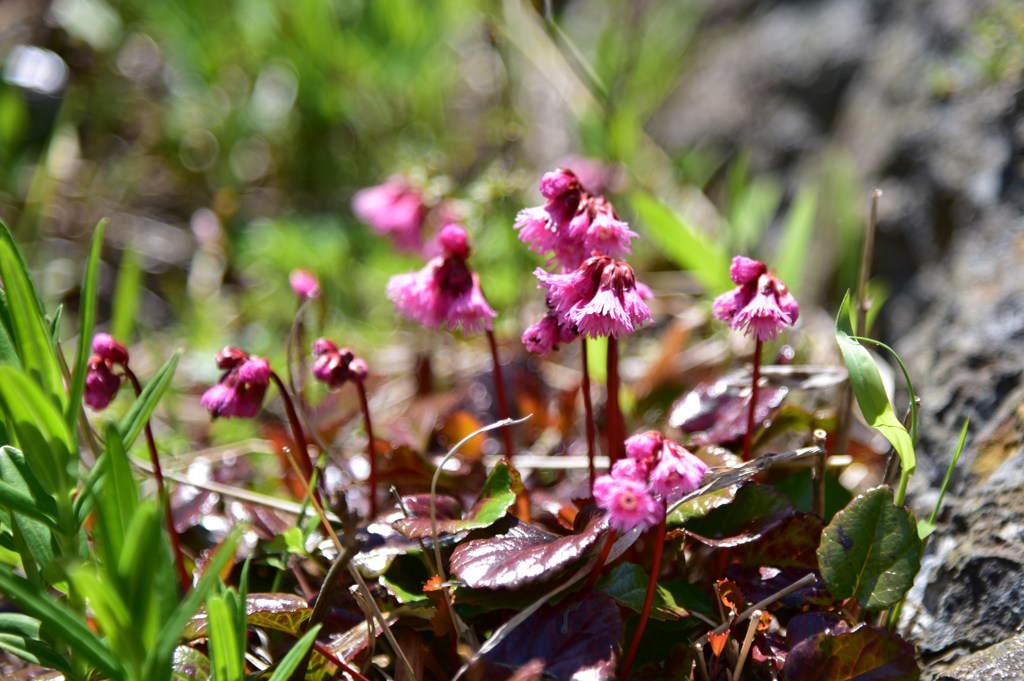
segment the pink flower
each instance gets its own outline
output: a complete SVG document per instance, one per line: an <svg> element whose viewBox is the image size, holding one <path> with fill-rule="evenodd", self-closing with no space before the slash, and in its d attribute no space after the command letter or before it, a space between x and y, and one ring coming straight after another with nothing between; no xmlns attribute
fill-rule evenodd
<svg viewBox="0 0 1024 681"><path fill-rule="evenodd" d="M583 263L575 272L568 274L549 274L539 269L534 272L540 281L540 287L548 289L548 305L558 316L561 323L583 335L594 337L620 336L631 333L643 322L651 320L651 314L638 289L633 270L625 263L606 256L593 256Z"/></svg>
<svg viewBox="0 0 1024 681"><path fill-rule="evenodd" d="M661 432L651 430L644 433L635 435L629 438L625 442L625 447L627 454L632 460L641 461L652 462L661 449L665 439Z"/></svg>
<svg viewBox="0 0 1024 681"><path fill-rule="evenodd" d="M541 254L553 253L552 260L566 272L578 268L592 253L620 257L631 252L630 241L637 236L616 214L610 202L604 196L593 196L584 191L577 177L571 170L560 169L543 175L540 185L541 192L548 200L545 205L522 210L517 217L515 224L520 240L528 244L531 250Z"/></svg>
<svg viewBox="0 0 1024 681"><path fill-rule="evenodd" d="M106 361L118 364L127 364L129 360L129 353L125 346L106 333L99 333L94 336L92 343L92 349L94 354L99 356Z"/></svg>
<svg viewBox="0 0 1024 681"><path fill-rule="evenodd" d="M712 310L713 316L730 324L733 329L752 335L762 342L775 338L779 331L795 323L799 315L798 304L783 282L768 271L764 263L740 256L735 256L730 271L731 277L738 287L715 298Z"/></svg>
<svg viewBox="0 0 1024 681"><path fill-rule="evenodd" d="M312 371L315 377L333 389L340 388L347 380L363 381L368 373L368 368L364 360L355 356L354 352L347 347L339 349L335 344L324 338L315 341L313 352L316 359L312 367Z"/></svg>
<svg viewBox="0 0 1024 681"><path fill-rule="evenodd" d="M353 213L361 220L379 232L391 237L398 249L417 252L423 247L423 226L427 208L421 194L402 179L392 179L380 185L361 190L354 195L352 202Z"/></svg>
<svg viewBox="0 0 1024 681"><path fill-rule="evenodd" d="M540 182L540 191L547 201L543 206L524 209L518 214L514 226L519 232L519 239L527 244L531 250L540 254L556 251L559 247L569 222L575 214L583 195L582 187L572 170L558 169L552 172L545 173Z"/></svg>
<svg viewBox="0 0 1024 681"><path fill-rule="evenodd" d="M251 418L258 414L269 385L271 370L269 363L266 359L255 355L250 355L239 349L228 346L218 353L216 359L217 367L226 370L219 383L205 392L200 401L202 405L210 411L212 418L224 417Z"/></svg>
<svg viewBox="0 0 1024 681"><path fill-rule="evenodd" d="M85 404L95 411L103 410L113 401L121 385L121 377L112 372L112 363L95 354L90 357L88 364L83 397Z"/></svg>
<svg viewBox="0 0 1024 681"><path fill-rule="evenodd" d="M430 260L421 271L392 276L387 286L387 296L395 303L399 313L429 328L435 328L443 324L454 330L461 327L467 334L490 328L496 313L488 304L481 290L478 275L470 270L466 261L469 254L468 242L464 229L456 225L446 225L439 238L444 254Z"/></svg>
<svg viewBox="0 0 1024 681"><path fill-rule="evenodd" d="M99 333L94 336L91 346L93 353L90 357L87 365L83 397L84 404L96 411L103 410L114 400L121 385L121 377L113 372L116 365L126 366L129 360L129 354L127 348L107 333Z"/></svg>
<svg viewBox="0 0 1024 681"><path fill-rule="evenodd" d="M649 461L630 458L617 460L613 465L611 471L612 476L618 478L622 478L642 483L646 483L649 475Z"/></svg>
<svg viewBox="0 0 1024 681"><path fill-rule="evenodd" d="M289 280L291 288L301 301L310 300L318 298L320 294L320 286L316 276L304 269L297 269L291 272Z"/></svg>
<svg viewBox="0 0 1024 681"><path fill-rule="evenodd" d="M568 343L574 340L578 336L570 329L558 323L558 319L554 314L549 312L543 319L526 329L522 336L522 341L528 352L545 355L553 350L557 350L559 345Z"/></svg>
<svg viewBox="0 0 1024 681"><path fill-rule="evenodd" d="M650 474L650 484L652 489L670 504L698 488L708 468L706 464L687 450L673 441L665 439L658 460Z"/></svg>
<svg viewBox="0 0 1024 681"><path fill-rule="evenodd" d="M598 506L608 513L610 527L623 532L627 532L637 527L646 529L661 521L662 507L652 496L644 483L614 474L601 476L594 482L593 495Z"/></svg>

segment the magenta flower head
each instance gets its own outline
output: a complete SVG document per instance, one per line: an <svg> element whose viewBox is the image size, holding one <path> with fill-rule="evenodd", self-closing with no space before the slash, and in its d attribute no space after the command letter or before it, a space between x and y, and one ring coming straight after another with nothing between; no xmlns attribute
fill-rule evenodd
<svg viewBox="0 0 1024 681"><path fill-rule="evenodd" d="M600 476L595 482L593 488L593 496L598 506L607 512L610 526L618 531L627 532L637 527L645 529L657 524L661 519L663 508L653 497L644 482L629 477L624 470L613 470L612 474Z"/></svg>
<svg viewBox="0 0 1024 681"><path fill-rule="evenodd" d="M637 236L616 214L611 204L605 197L588 194L572 170L558 169L543 176L540 185L541 192L547 200L544 205L521 210L516 219L515 227L519 232L519 239L539 254L552 253L554 261L566 272L578 268L592 253L620 257L631 252L630 240Z"/></svg>
<svg viewBox="0 0 1024 681"><path fill-rule="evenodd" d="M340 388L344 383L350 380L362 382L368 373L368 368L365 361L355 356L354 352L347 347L339 349L335 344L323 337L314 342L313 353L316 358L312 367L312 371L316 379L326 384L332 389Z"/></svg>
<svg viewBox="0 0 1024 681"><path fill-rule="evenodd" d="M289 280L292 290L298 297L300 301L312 300L318 298L320 294L320 286L316 276L304 269L297 269L291 272Z"/></svg>
<svg viewBox="0 0 1024 681"><path fill-rule="evenodd" d="M467 261L470 251L467 234L461 226L451 224L444 227L438 237L443 253L429 261L420 271L392 276L387 287L387 295L395 304L400 314L431 329L445 324L450 330L462 329L468 334L492 328L492 319L497 315L485 299L480 286L478 275L469 268Z"/></svg>
<svg viewBox="0 0 1024 681"><path fill-rule="evenodd" d="M526 329L521 339L528 352L544 355L558 349L559 345L570 343L579 336L570 328L559 323L558 318L554 313L549 312L544 318Z"/></svg>
<svg viewBox="0 0 1024 681"><path fill-rule="evenodd" d="M128 365L129 354L125 346L106 333L99 333L94 336L92 343L92 353L87 365L83 399L86 405L96 411L103 410L113 401L121 385L121 376L112 372L116 365Z"/></svg>
<svg viewBox="0 0 1024 681"><path fill-rule="evenodd" d="M652 489L670 504L676 501L699 487L708 468L706 464L690 452L672 440L664 439L662 449L654 467L650 473L650 484Z"/></svg>
<svg viewBox="0 0 1024 681"><path fill-rule="evenodd" d="M615 337L631 333L641 324L652 319L650 311L638 286L632 269L629 265L606 256L592 256L574 272L566 274L550 274L539 268L534 272L540 282L539 286L548 290L548 304L558 317L561 323L579 333L593 338L610 336Z"/></svg>
<svg viewBox="0 0 1024 681"><path fill-rule="evenodd" d="M779 331L795 323L799 315L798 303L781 280L769 272L765 264L742 256L736 256L732 262L729 274L738 287L717 297L714 302L712 312L715 317L730 324L733 329L755 336L759 341L773 340Z"/></svg>
<svg viewBox="0 0 1024 681"><path fill-rule="evenodd" d="M657 431L650 431L632 436L625 441L625 447L627 455L633 460L652 463L660 452L665 441L663 434Z"/></svg>
<svg viewBox="0 0 1024 681"><path fill-rule="evenodd" d="M423 226L427 211L427 207L421 194L403 179L394 178L380 185L361 190L354 195L352 202L352 209L356 217L377 231L391 238L399 250L419 252L423 245Z"/></svg>
<svg viewBox="0 0 1024 681"><path fill-rule="evenodd" d="M271 369L269 363L265 358L249 354L237 348L228 346L221 350L216 357L217 366L225 372L218 384L206 391L201 399L201 403L210 413L212 418L253 418L258 414L267 390L271 375Z"/></svg>

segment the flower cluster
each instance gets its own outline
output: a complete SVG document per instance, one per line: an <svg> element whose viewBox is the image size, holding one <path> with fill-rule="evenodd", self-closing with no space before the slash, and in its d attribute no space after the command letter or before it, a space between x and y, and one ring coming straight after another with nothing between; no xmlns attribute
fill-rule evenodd
<svg viewBox="0 0 1024 681"><path fill-rule="evenodd" d="M593 493L597 504L608 513L610 525L619 531L628 531L636 527L647 528L661 521L666 506L675 502L699 486L707 469L706 464L684 448L655 430L628 438L625 443L628 458L617 461L609 474L601 476L594 482Z"/></svg>
<svg viewBox="0 0 1024 681"><path fill-rule="evenodd" d="M519 232L519 239L539 254L552 253L554 261L566 272L576 269L594 252L614 257L621 257L631 252L631 240L639 235L629 229L628 224L620 220L610 202L604 196L593 196L585 190L577 177L571 170L559 169L545 174L540 181L540 191L547 201L544 205L524 209L516 216L515 227Z"/></svg>
<svg viewBox="0 0 1024 681"><path fill-rule="evenodd" d="M470 251L467 234L464 228L455 224L448 224L439 232L438 241L443 254L431 259L420 271L392 276L387 286L387 296L395 303L399 313L429 328L436 328L443 324L452 330L461 328L468 334L492 328L492 320L497 315L485 299L481 289L478 275L469 268L467 261Z"/></svg>
<svg viewBox="0 0 1024 681"><path fill-rule="evenodd" d="M534 272L540 282L539 286L548 290L547 303L561 325L577 333L593 337L617 337L631 333L641 324L652 319L650 311L643 299L651 295L649 289L637 283L632 268L627 264L605 255L596 255L587 259L576 271L565 274L551 274L539 268Z"/></svg>
<svg viewBox="0 0 1024 681"><path fill-rule="evenodd" d="M115 397L121 385L121 377L113 372L116 365L126 366L129 360L127 348L107 333L99 333L92 339L92 353L88 362L83 399L86 405L97 411L105 409Z"/></svg>
<svg viewBox="0 0 1024 681"><path fill-rule="evenodd" d="M713 304L713 316L730 324L733 329L755 336L760 341L773 340L780 330L795 323L799 315L798 303L782 281L771 273L763 262L742 256L735 256L730 267L730 278L737 284L736 288L717 297Z"/></svg>
<svg viewBox="0 0 1024 681"><path fill-rule="evenodd" d="M265 358L249 354L237 348L229 346L218 352L215 360L218 368L226 371L219 382L204 393L200 402L210 413L213 418L223 417L252 418L257 415L262 405L271 377L271 369L269 363Z"/></svg>
<svg viewBox="0 0 1024 681"><path fill-rule="evenodd" d="M384 235L389 236L400 250L419 252L423 246L423 228L427 211L427 207L421 193L404 179L394 178L380 185L363 189L355 194L352 201L352 209L356 217Z"/></svg>
<svg viewBox="0 0 1024 681"><path fill-rule="evenodd" d="M528 352L545 355L558 348L559 344L568 344L579 336L572 328L560 322L556 313L550 312L538 322L528 327L522 336L521 340Z"/></svg>
<svg viewBox="0 0 1024 681"><path fill-rule="evenodd" d="M312 372L316 379L326 384L332 389L340 388L345 383L350 380L358 382L364 381L368 373L368 364L361 358L356 356L352 350L346 347L339 349L337 345L323 337L314 342L313 349L315 360L312 367Z"/></svg>

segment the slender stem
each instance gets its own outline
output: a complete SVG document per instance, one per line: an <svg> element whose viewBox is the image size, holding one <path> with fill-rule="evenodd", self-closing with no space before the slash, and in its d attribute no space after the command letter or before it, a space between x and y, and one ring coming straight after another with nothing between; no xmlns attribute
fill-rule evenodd
<svg viewBox="0 0 1024 681"><path fill-rule="evenodd" d="M506 420L510 418L504 380L500 362L496 340L492 329L488 328L486 332L492 358L494 382L499 419ZM511 462L514 453L513 441L510 428L506 425L501 431L507 456Z"/></svg>
<svg viewBox="0 0 1024 681"><path fill-rule="evenodd" d="M612 548L616 537L616 532L613 528L608 531L607 537L601 551L589 577L582 591L584 594L592 591L605 564Z"/></svg>
<svg viewBox="0 0 1024 681"><path fill-rule="evenodd" d="M827 435L823 429L817 428L813 434L815 445L820 451L815 457L812 472L814 481L812 501L812 512L821 518L825 518L825 490L826 456L825 444Z"/></svg>
<svg viewBox="0 0 1024 681"><path fill-rule="evenodd" d="M312 648L331 663L338 667L339 670L349 675L356 681L369 681L366 677L350 667L342 660L322 643L314 641Z"/></svg>
<svg viewBox="0 0 1024 681"><path fill-rule="evenodd" d="M666 524L667 508L663 501L663 513L654 538L654 552L648 586L642 611L628 652L619 674L619 681L624 681L628 679L631 666L639 647L640 642L650 614L660 572L666 533Z"/></svg>
<svg viewBox="0 0 1024 681"><path fill-rule="evenodd" d="M303 625L303 631L307 631L314 626L322 621L326 613L328 604L336 588L340 584L342 573L346 569L349 562L356 552L355 545L346 546L345 551L338 556L332 564L322 583L310 616ZM294 681L301 681L306 678L306 673L311 657L312 649L310 649L296 668L290 678Z"/></svg>
<svg viewBox="0 0 1024 681"><path fill-rule="evenodd" d="M624 455L624 439L621 409L619 401L619 388L620 384L618 366L618 343L615 337L609 335L607 351L607 430L609 462L612 464Z"/></svg>
<svg viewBox="0 0 1024 681"><path fill-rule="evenodd" d="M366 391L363 382L356 380L356 384L368 439L367 452L370 467L368 484L369 488L370 517L375 518L378 512L377 499L377 462L375 442Z"/></svg>
<svg viewBox="0 0 1024 681"><path fill-rule="evenodd" d="M592 489L595 479L595 441L596 437L591 396L591 384L589 375L587 343L587 339L584 335L581 339L582 377L581 391L583 396L585 415L585 427L587 446L589 482Z"/></svg>
<svg viewBox="0 0 1024 681"><path fill-rule="evenodd" d="M744 638L736 665L733 674L733 679L741 679L741 674L743 669L751 647L753 638L757 629L761 615L761 611L756 611L752 615Z"/></svg>
<svg viewBox="0 0 1024 681"><path fill-rule="evenodd" d="M304 432L298 418L293 401L290 396L288 391L277 373L272 371L270 375L276 386L282 398L296 445L296 458L302 474L306 479L307 483L312 480L314 467L309 456L308 447ZM317 496L317 491L313 490L314 496Z"/></svg>
<svg viewBox="0 0 1024 681"><path fill-rule="evenodd" d="M755 413L758 399L761 359L763 342L759 337L756 342L753 360L752 379L752 384L746 431L743 446L743 460L750 460L751 456L751 450L755 425Z"/></svg>
<svg viewBox="0 0 1024 681"><path fill-rule="evenodd" d="M175 527L169 496L165 484L155 440L148 419L144 426L144 433L158 490L158 497L164 513L167 530L174 556L176 568L183 590L186 594L192 587L190 574L186 567L178 533ZM124 363L123 370L137 397L141 396L142 388L135 373Z"/></svg>

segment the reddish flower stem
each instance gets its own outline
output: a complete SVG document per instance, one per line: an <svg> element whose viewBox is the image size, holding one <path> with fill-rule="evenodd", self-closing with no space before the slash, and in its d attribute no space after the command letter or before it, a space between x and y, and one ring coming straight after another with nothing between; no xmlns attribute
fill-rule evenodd
<svg viewBox="0 0 1024 681"><path fill-rule="evenodd" d="M595 430L588 363L587 341L584 336L581 340L582 375L581 389L585 412L585 427L587 446L588 462L589 484L592 489L596 477L595 468Z"/></svg>
<svg viewBox="0 0 1024 681"><path fill-rule="evenodd" d="M488 328L486 331L492 359L496 398L499 419L504 420L510 418L505 386L496 340L492 329ZM503 426L501 430L507 458L511 461L514 454L514 450L510 426Z"/></svg>
<svg viewBox="0 0 1024 681"><path fill-rule="evenodd" d="M364 384L357 380L356 384L368 439L367 448L367 453L369 460L369 477L368 481L369 491L370 517L375 518L378 512L377 499L377 467L375 441L370 414L367 395Z"/></svg>
<svg viewBox="0 0 1024 681"><path fill-rule="evenodd" d="M624 455L624 444L623 421L619 399L619 390L620 382L618 368L618 343L615 337L609 335L607 349L607 426L608 452L610 464L613 464Z"/></svg>
<svg viewBox="0 0 1024 681"><path fill-rule="evenodd" d="M286 412L295 442L296 450L295 455L301 472L306 478L307 484L312 485L314 467L308 452L308 445L293 402L285 386L277 373L272 371L270 375L278 390L285 406ZM311 490L319 503L319 494L316 489Z"/></svg>
<svg viewBox="0 0 1024 681"><path fill-rule="evenodd" d="M628 652L622 667L620 668L619 681L624 681L628 678L631 666L639 647L640 642L650 614L660 571L666 532L666 526L667 504L663 503L663 513L654 538L654 552L648 586L642 611Z"/></svg>
<svg viewBox="0 0 1024 681"><path fill-rule="evenodd" d="M585 594L592 591L607 560L616 537L616 531L613 529L609 529L606 539L596 562L581 593Z"/></svg>
<svg viewBox="0 0 1024 681"><path fill-rule="evenodd" d="M158 490L158 498L162 507L175 561L176 568L183 592L187 593L191 589L192 583L190 573L186 567L178 533L175 526L168 492L167 492L155 440L148 419L144 426L144 433ZM142 388L135 374L127 365L123 364L123 370L137 397L141 396Z"/></svg>
<svg viewBox="0 0 1024 681"><path fill-rule="evenodd" d="M760 372L763 341L759 337L756 341L753 359L752 380L750 403L748 412L747 425L743 446L743 461L751 460L751 450L755 425L755 413L758 399Z"/></svg>
<svg viewBox="0 0 1024 681"><path fill-rule="evenodd" d="M337 667L341 671L351 676L356 681L369 681L366 677L350 667L336 655L332 652L322 643L314 641L312 648L322 656Z"/></svg>

